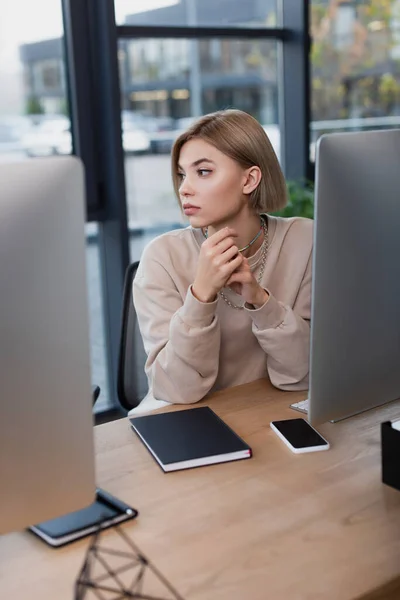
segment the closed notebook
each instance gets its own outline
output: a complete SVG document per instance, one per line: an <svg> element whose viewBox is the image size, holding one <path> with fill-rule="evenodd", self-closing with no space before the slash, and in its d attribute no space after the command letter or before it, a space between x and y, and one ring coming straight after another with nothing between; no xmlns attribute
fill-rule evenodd
<svg viewBox="0 0 400 600"><path fill-rule="evenodd" d="M218 463L250 458L252 454L251 448L221 419L208 407L195 408L134 418L130 419L131 426L146 446L160 466L166 472L213 464Z"/></svg>

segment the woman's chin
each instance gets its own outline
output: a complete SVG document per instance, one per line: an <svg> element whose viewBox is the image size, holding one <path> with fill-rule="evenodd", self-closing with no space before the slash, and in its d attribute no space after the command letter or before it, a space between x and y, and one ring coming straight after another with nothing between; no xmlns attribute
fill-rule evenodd
<svg viewBox="0 0 400 600"><path fill-rule="evenodd" d="M190 224L193 228L203 228L208 226L208 224L204 218L203 218L199 215L190 215L192 216L187 216L187 218Z"/></svg>

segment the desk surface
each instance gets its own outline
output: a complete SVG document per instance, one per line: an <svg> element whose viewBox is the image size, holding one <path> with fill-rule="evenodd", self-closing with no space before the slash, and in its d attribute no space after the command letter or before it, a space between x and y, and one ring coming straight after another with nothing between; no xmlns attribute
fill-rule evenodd
<svg viewBox="0 0 400 600"><path fill-rule="evenodd" d="M326 424L318 428L331 444L330 451L293 455L269 428L270 420L296 417L288 405L305 397L304 393L277 392L265 379L246 385L219 392L206 402L253 448L253 459L164 474L139 439L134 435L125 419L96 427L97 484L140 510L139 518L124 526L124 530L186 600L330 600L400 598L400 493L381 483L380 456L380 422L400 417L400 402L394 403L336 424ZM30 534L20 533L0 537L0 590L2 598L39 600L71 600L74 581L81 567L89 541L83 540L57 550L50 549ZM116 533L106 533L110 547Z"/></svg>

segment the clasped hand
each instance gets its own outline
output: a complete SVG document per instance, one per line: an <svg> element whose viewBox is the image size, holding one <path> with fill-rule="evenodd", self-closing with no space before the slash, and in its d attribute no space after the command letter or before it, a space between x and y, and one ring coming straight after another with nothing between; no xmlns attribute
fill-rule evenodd
<svg viewBox="0 0 400 600"><path fill-rule="evenodd" d="M234 229L226 227L217 232L204 241L201 247L197 271L192 288L194 294L201 302L212 302L223 287L228 286L244 298L245 302L256 307L262 306L268 300L268 294L258 283L252 273L247 259L239 252L234 239L237 235Z"/></svg>

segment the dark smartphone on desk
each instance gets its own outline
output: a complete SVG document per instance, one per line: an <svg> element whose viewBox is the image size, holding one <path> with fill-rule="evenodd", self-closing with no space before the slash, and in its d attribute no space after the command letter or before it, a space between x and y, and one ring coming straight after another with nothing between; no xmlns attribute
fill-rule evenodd
<svg viewBox="0 0 400 600"><path fill-rule="evenodd" d="M105 529L134 518L138 515L138 511L105 491L97 488L95 500L92 504L83 509L69 513L60 517L46 521L36 525L29 527L29 531L35 534L52 547L59 547L96 532L100 528Z"/></svg>
<svg viewBox="0 0 400 600"><path fill-rule="evenodd" d="M325 439L303 418L297 418L271 422L270 426L277 435L289 448L293 453L302 453L326 450L330 448L329 442Z"/></svg>

